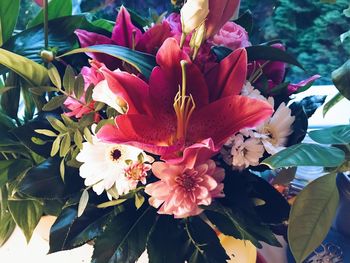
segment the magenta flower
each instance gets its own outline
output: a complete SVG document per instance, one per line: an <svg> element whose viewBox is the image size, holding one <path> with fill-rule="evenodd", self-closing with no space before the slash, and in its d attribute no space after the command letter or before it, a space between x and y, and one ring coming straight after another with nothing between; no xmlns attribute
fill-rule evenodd
<svg viewBox="0 0 350 263"><path fill-rule="evenodd" d="M145 192L151 196L149 200L150 205L156 208L159 208L158 213L172 215L176 218L183 218L200 214L203 210L198 206L202 205L209 206L214 198L224 197L223 191L224 169L217 167L214 161L206 158L197 153L193 152L191 159L195 162L187 162L186 158L183 163L176 164L172 164L160 162L155 162L152 166L152 172L160 181L146 185ZM204 143L200 148L205 148Z"/></svg>
<svg viewBox="0 0 350 263"><path fill-rule="evenodd" d="M135 76L124 72L112 72L105 68L101 69L108 83L109 88L116 94L123 97L128 105L128 111L125 115L116 116L115 125L104 125L97 136L105 142L128 144L140 148L168 159L178 159L184 152L185 148L202 141L211 138L214 146L218 148L222 146L228 138L243 128L254 127L272 115L273 110L268 103L238 95L241 90L246 79L247 61L247 54L243 48L235 51L223 60L204 77L196 65L192 63L189 57L179 46L175 39L169 38L164 43L157 54L157 62L159 66L155 67L152 73L148 84ZM184 71L181 65L181 60L187 64Z"/></svg>
<svg viewBox="0 0 350 263"><path fill-rule="evenodd" d="M171 36L169 24L165 21L160 24L154 26L148 30L143 34L140 29L133 25L128 11L122 6L118 14L111 38L103 35L79 29L75 31L80 43L81 47L86 47L94 45L105 44L117 45L152 54L155 54L166 38ZM113 70L122 67L121 61L105 54L89 53L89 56L105 64L108 68Z"/></svg>

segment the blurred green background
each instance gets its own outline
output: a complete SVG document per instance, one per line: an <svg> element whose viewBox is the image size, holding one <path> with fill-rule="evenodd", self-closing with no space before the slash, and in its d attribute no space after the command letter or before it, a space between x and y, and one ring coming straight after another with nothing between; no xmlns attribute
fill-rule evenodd
<svg viewBox="0 0 350 263"><path fill-rule="evenodd" d="M314 74L320 74L323 78L318 80L316 84L331 84L330 76L331 72L340 66L349 58L350 50L350 41L340 42L339 36L350 29L350 19L345 17L342 12L349 6L349 0L338 0L333 4L318 0L241 0L241 13L249 8L254 16L254 32L251 36L251 43L256 44L276 39L282 40L287 46L290 53L294 54L306 69L306 73L295 67L291 67L288 76L288 80L295 82ZM153 12L161 13L171 8L170 0L72 0L76 2L74 12L92 12L98 17L102 16L106 19L115 21L116 13L116 8L122 4L136 11L143 16L148 16ZM20 19L18 25L18 29L23 29L28 21L32 17L38 12L39 8L34 4L32 0L22 0Z"/></svg>

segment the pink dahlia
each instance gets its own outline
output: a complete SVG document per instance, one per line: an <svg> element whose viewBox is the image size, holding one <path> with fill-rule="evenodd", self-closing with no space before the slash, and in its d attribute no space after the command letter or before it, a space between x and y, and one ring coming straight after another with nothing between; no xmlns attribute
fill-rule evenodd
<svg viewBox="0 0 350 263"><path fill-rule="evenodd" d="M224 197L223 190L224 169L217 167L214 161L209 159L203 162L197 163L193 166L186 164L179 164L175 165L161 162L155 162L152 166L152 170L155 176L160 179L160 181L146 185L145 192L151 196L149 200L150 205L156 208L160 208L158 211L159 214L165 214L174 215L175 218L183 218L200 214L204 210L199 207L201 205L210 205L213 199L217 197Z"/></svg>

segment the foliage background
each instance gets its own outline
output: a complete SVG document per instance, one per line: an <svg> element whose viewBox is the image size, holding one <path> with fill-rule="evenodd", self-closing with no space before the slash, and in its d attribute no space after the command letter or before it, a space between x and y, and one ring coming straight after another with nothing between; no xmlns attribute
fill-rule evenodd
<svg viewBox="0 0 350 263"><path fill-rule="evenodd" d="M276 39L282 40L287 46L290 53L294 54L306 69L306 73L296 67L290 68L289 80L297 82L313 74L320 74L323 78L318 80L316 84L331 84L330 73L341 65L349 58L350 50L350 42L342 44L339 39L339 35L349 30L350 19L345 17L342 13L344 9L348 7L348 0L338 0L333 4L328 3L317 0L242 0L241 7L241 11L249 9L253 12L255 25L251 39L253 44L256 44ZM92 12L107 19L115 20L116 12L116 8L122 4L136 11L143 16L147 16L155 10L160 14L170 7L170 0L75 0L81 3L80 7L82 12ZM19 24L19 29L23 28L26 23L40 9L30 0L24 0L21 5L21 12Z"/></svg>

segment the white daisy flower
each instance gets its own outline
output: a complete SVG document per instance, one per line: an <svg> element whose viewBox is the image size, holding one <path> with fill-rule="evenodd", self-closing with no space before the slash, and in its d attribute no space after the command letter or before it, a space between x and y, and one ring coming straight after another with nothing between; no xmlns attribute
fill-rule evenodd
<svg viewBox="0 0 350 263"><path fill-rule="evenodd" d="M222 151L223 156L225 162L240 170L244 169L250 166L255 166L259 165L260 158L262 158L265 151L263 145L259 139L245 136L253 133L250 131L244 131L245 134L240 133L236 135L231 138L231 142L229 145L231 149L225 153Z"/></svg>
<svg viewBox="0 0 350 263"><path fill-rule="evenodd" d="M288 140L288 136L292 134L293 130L292 129L292 125L295 120L295 116L290 115L292 114L291 109L287 107L286 103L281 103L275 112L272 117L259 127L258 126L257 131L255 134L255 138L261 138L264 147L268 153L272 155L284 149L286 144ZM274 106L274 100L271 96L268 100L271 105Z"/></svg>
<svg viewBox="0 0 350 263"><path fill-rule="evenodd" d="M92 186L93 190L99 195L104 191L110 190L115 187L119 195L126 194L131 190L131 186L125 172L129 165L127 163L137 161L140 154L144 154L142 150L132 146L116 144L108 144L100 141L96 136L93 136L93 143L87 142L83 142L83 148L77 156L76 158L79 162L83 163L79 170L81 178L85 178L85 186ZM110 194L109 197L111 199Z"/></svg>
<svg viewBox="0 0 350 263"><path fill-rule="evenodd" d="M254 88L249 81L246 81L241 91L241 93L240 95L264 101L267 101L267 99L263 96L259 90Z"/></svg>

